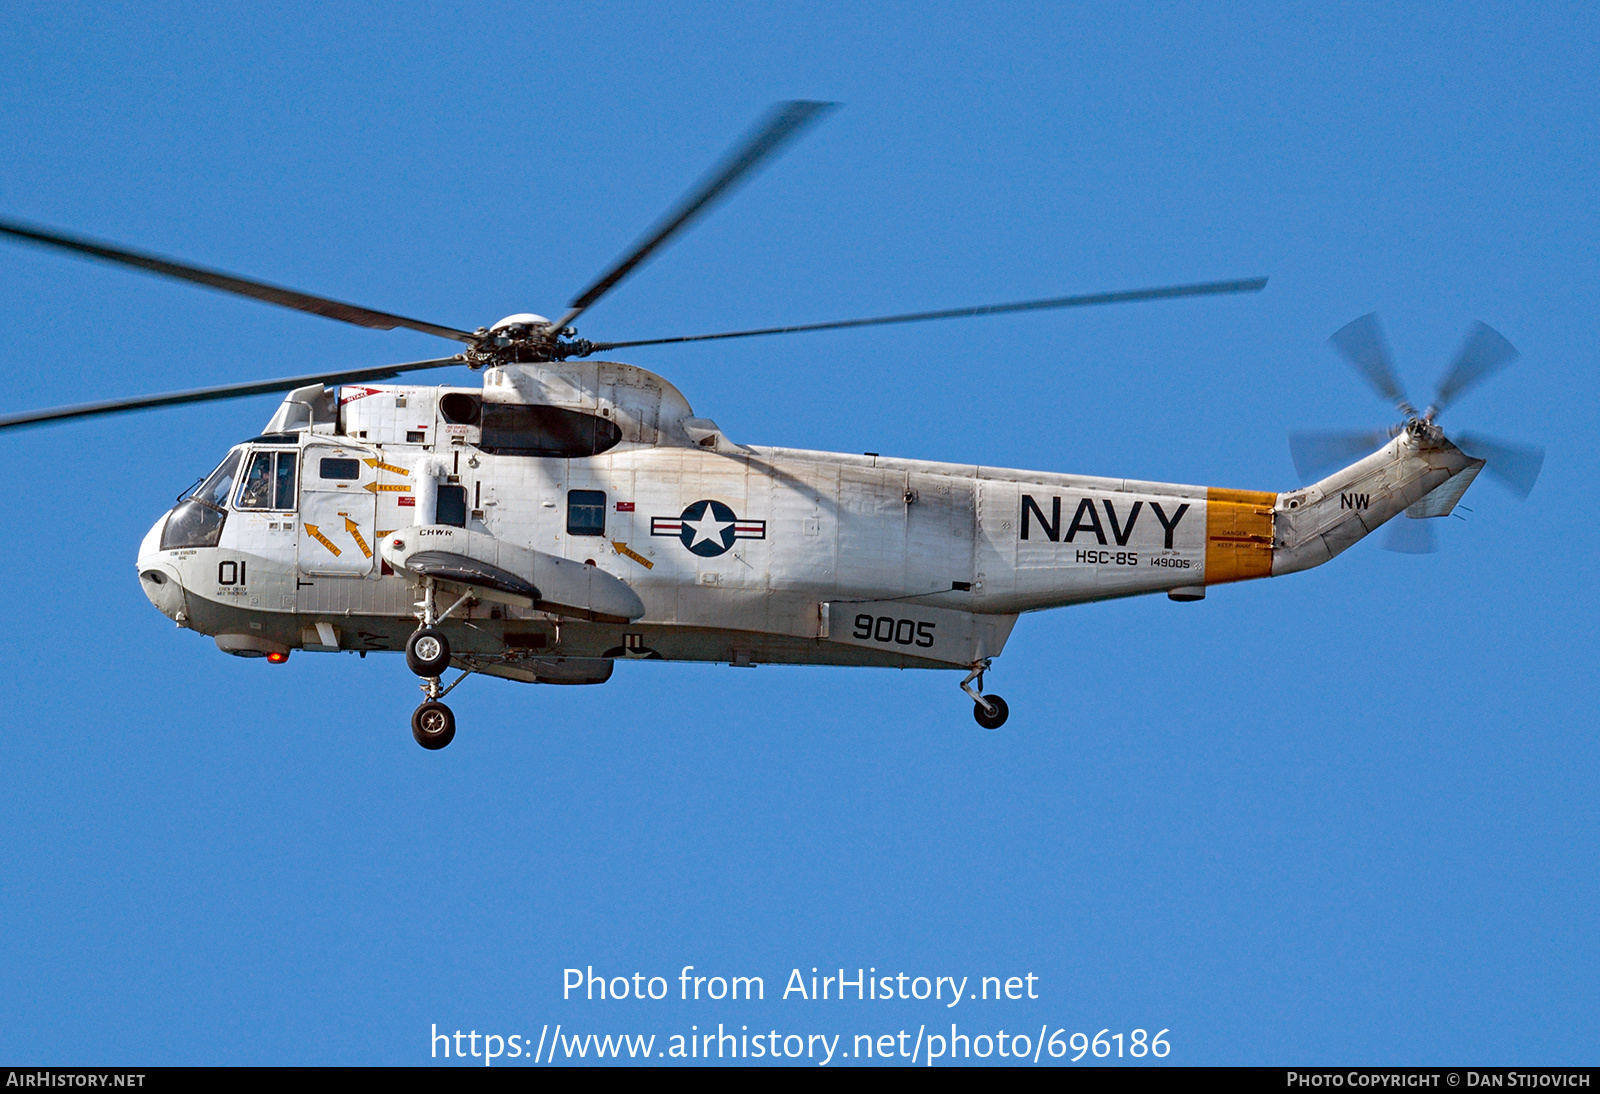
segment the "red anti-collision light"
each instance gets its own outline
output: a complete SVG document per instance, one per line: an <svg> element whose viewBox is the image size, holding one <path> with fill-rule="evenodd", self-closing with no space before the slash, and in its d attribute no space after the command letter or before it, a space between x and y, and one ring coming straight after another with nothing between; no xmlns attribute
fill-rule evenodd
<svg viewBox="0 0 1600 1094"><path fill-rule="evenodd" d="M286 652L281 652L275 651L267 653L267 659L269 663L278 664L285 663L288 659L290 655Z"/></svg>

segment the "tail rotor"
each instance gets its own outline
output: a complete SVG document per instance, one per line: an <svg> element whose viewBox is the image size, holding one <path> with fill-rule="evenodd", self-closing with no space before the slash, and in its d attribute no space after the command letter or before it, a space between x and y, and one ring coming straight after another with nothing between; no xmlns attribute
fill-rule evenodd
<svg viewBox="0 0 1600 1094"><path fill-rule="evenodd" d="M1439 415L1467 393L1514 361L1519 353L1501 334L1482 322L1476 322L1438 384L1433 399L1425 412L1419 412L1406 393L1396 372L1386 338L1374 312L1350 322L1330 336L1330 344L1373 389L1404 416L1402 423L1377 431L1315 431L1290 433L1289 444L1294 464L1303 481L1311 482L1372 452L1416 422L1431 427ZM1464 453L1486 461L1484 469L1518 498L1528 497L1544 464L1544 449L1464 432L1454 442ZM1420 514L1415 521L1392 521L1383 546L1388 550L1412 554L1429 553L1437 549L1432 529Z"/></svg>

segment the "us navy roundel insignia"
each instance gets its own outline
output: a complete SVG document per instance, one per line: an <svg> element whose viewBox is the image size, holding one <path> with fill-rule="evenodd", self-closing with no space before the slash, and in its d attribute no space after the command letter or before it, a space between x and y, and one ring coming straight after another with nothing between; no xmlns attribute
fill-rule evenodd
<svg viewBox="0 0 1600 1094"><path fill-rule="evenodd" d="M719 501L707 499L695 502L686 507L678 518L654 517L651 522L651 536L676 536L693 553L702 557L714 557L729 551L737 539L765 539L766 521L740 520L729 506Z"/></svg>

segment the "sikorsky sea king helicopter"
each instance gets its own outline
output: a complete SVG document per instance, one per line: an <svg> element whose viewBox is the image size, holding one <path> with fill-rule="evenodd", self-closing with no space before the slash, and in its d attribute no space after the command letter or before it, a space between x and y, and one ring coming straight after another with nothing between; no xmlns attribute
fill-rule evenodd
<svg viewBox="0 0 1600 1094"><path fill-rule="evenodd" d="M1324 563L1393 517L1445 517L1486 463L1525 496L1543 461L1538 450L1462 435L1463 452L1436 424L1437 413L1516 354L1500 335L1479 324L1423 413L1403 395L1374 318L1356 320L1333 342L1405 417L1401 425L1372 434L1303 434L1292 443L1303 476L1352 461L1303 489L1272 493L743 445L695 412L671 382L633 365L587 358L633 347L1261 290L1264 277L782 327L619 342L579 339L573 321L831 107L827 103L780 103L662 221L554 319L520 313L471 332L359 307L25 224L0 220L0 234L375 329L409 328L464 344L449 357L54 409L0 418L0 429L279 391L288 394L261 434L244 441L152 527L138 550L137 571L147 598L178 625L213 637L221 651L281 664L295 651L403 650L427 697L412 716L413 737L427 749L444 748L456 733L444 696L474 672L538 684L602 684L620 659L958 669L980 726L998 729L1009 715L1003 698L982 692L984 676L1022 612L1141 594L1199 601L1211 585L1291 573ZM481 388L373 385L409 372L462 364L484 371Z"/></svg>

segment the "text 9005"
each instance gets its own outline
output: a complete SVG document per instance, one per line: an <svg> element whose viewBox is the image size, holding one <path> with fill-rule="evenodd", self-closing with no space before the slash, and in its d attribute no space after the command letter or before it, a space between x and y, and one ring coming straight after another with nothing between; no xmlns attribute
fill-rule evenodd
<svg viewBox="0 0 1600 1094"><path fill-rule="evenodd" d="M901 619L886 616L876 617L862 612L855 617L853 637L859 640L868 640L927 648L934 645L934 631L937 625L933 622Z"/></svg>

